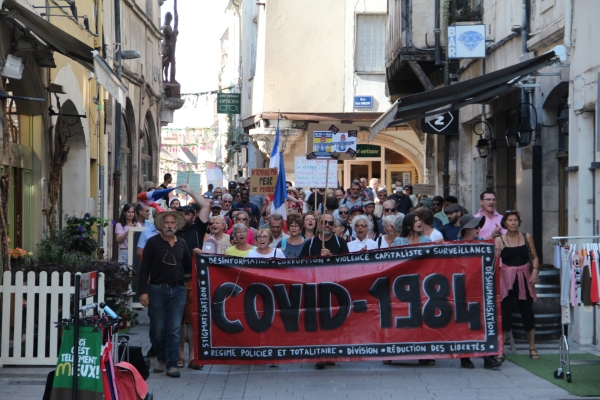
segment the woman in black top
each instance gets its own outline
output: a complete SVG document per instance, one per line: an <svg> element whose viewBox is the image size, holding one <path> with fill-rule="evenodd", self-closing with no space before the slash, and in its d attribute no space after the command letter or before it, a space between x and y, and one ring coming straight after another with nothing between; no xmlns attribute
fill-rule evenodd
<svg viewBox="0 0 600 400"><path fill-rule="evenodd" d="M523 320L523 325L526 332L529 344L529 351L531 359L539 359L540 357L535 348L535 322L532 304L537 298L535 286L538 280L539 262L531 234L518 232L521 224L520 213L514 210L505 211L501 224L502 228L507 229L507 233L496 239L497 246L500 250L501 264L500 272L502 307L502 326L505 338L511 330L513 297L517 298L518 303ZM530 272L530 257L531 257L533 268Z"/></svg>

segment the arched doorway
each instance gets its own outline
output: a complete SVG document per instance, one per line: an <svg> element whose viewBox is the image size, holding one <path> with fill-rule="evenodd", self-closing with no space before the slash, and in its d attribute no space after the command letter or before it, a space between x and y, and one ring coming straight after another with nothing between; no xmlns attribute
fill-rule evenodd
<svg viewBox="0 0 600 400"><path fill-rule="evenodd" d="M140 139L140 175L139 184L142 185L147 181L153 181L154 177L152 158L153 151L152 145L155 132L154 124L152 118L152 116L149 111L146 116L143 130Z"/></svg>
<svg viewBox="0 0 600 400"><path fill-rule="evenodd" d="M62 129L58 133L62 135L69 150L66 163L63 168L61 187L60 223L64 222L64 217L73 215L80 217L88 212L88 208L87 199L80 193L84 192L88 185L87 165L89 161L86 155L86 140L82 123L80 117L66 116L61 116L60 125ZM78 115L79 113L72 100L66 100L62 105L61 110L63 114Z"/></svg>
<svg viewBox="0 0 600 400"><path fill-rule="evenodd" d="M422 178L422 174L412 160L393 146L388 146L374 142L367 144L359 144L356 158L353 160L340 161L338 165L338 180L343 183L343 188L349 188L352 181L357 178L377 178L380 182L380 186L385 186L391 190L395 189L395 182L399 180L405 184L411 183L412 184L421 182Z"/></svg>

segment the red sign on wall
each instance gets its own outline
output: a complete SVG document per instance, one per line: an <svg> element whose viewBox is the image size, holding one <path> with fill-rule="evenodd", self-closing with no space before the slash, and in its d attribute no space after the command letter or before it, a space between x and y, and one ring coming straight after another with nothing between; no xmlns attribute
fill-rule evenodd
<svg viewBox="0 0 600 400"><path fill-rule="evenodd" d="M319 258L267 260L217 256L198 256L195 274L195 317L194 321L196 360L201 364L266 363L468 357L500 354L502 350L502 334L500 326L500 301L497 296L497 272L493 243L488 241L443 245L414 246Z"/></svg>

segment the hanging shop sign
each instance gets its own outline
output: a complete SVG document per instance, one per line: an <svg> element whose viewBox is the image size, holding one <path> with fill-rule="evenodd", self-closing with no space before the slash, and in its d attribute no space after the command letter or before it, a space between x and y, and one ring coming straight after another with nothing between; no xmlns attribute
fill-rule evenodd
<svg viewBox="0 0 600 400"><path fill-rule="evenodd" d="M447 34L448 40L447 52L450 59L465 58L485 58L486 52L486 45L485 25L460 25L458 26L448 26Z"/></svg>
<svg viewBox="0 0 600 400"><path fill-rule="evenodd" d="M224 114L241 114L241 94L237 93L217 93L217 113Z"/></svg>

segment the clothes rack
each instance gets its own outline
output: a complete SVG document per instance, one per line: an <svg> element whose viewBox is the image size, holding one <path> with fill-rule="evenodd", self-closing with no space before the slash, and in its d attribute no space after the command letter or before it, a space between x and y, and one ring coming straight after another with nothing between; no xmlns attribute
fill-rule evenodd
<svg viewBox="0 0 600 400"><path fill-rule="evenodd" d="M571 275L573 267L569 256L571 253L569 250L566 258L563 252L569 246L570 251L573 245L573 252L576 252L578 247L594 254L596 270L594 283L598 285L598 276L597 268L600 268L600 236L561 236L552 238L555 245L555 266L561 269L561 295L565 292L563 274ZM565 305L561 296L561 314L562 333L559 344L559 368L554 372L554 376L557 380L564 378L566 369L567 382L572 383L571 365L600 365L600 360L587 359L585 360L575 360L571 361L568 339L569 328L571 324L571 307L577 307L584 304L575 304L571 301L567 301ZM593 310L594 314L594 320L593 324L594 330L594 342L596 342L596 307L599 305L596 303ZM572 283L569 280L570 286L567 291L571 292L574 285L580 282ZM581 277L581 271L584 267L579 267ZM561 262L566 260L567 264ZM592 270L592 277L594 274L594 270Z"/></svg>

